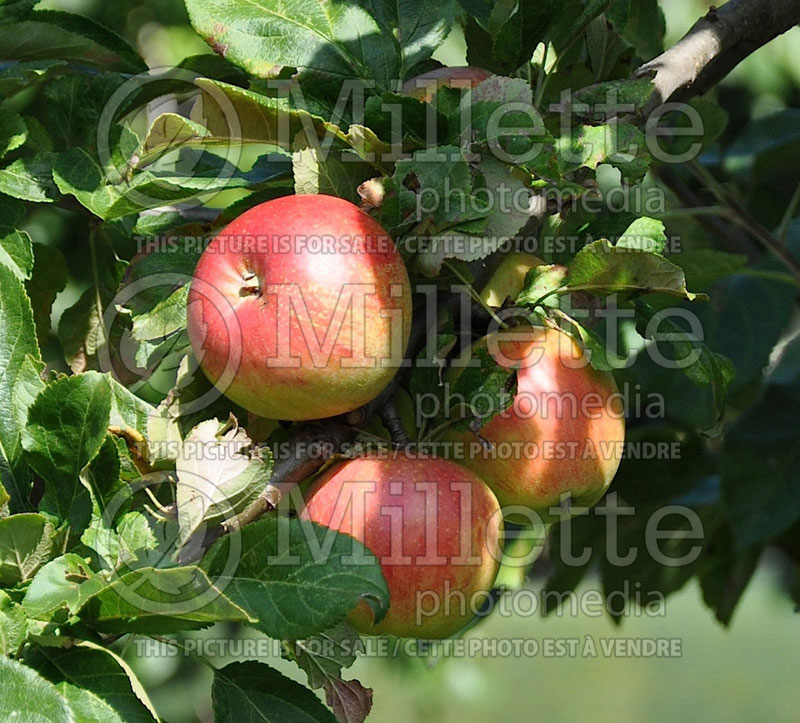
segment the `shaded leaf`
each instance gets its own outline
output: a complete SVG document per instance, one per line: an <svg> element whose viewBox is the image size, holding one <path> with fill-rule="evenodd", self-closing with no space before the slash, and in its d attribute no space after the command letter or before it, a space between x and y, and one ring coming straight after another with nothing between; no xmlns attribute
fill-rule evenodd
<svg viewBox="0 0 800 723"><path fill-rule="evenodd" d="M236 720L245 723L268 721L282 721L289 723L334 722L335 718L322 704L312 692L267 665L253 661L231 663L216 671L212 687L212 703L216 721Z"/></svg>
<svg viewBox="0 0 800 723"><path fill-rule="evenodd" d="M26 288L32 308L36 329L37 338L40 345L44 345L50 333L51 327L51 315L53 303L57 295L66 288L67 280L66 263L61 253L57 248L38 243L33 245L33 266L30 278L26 284Z"/></svg>
<svg viewBox="0 0 800 723"><path fill-rule="evenodd" d="M251 617L232 600L227 589L224 594L197 566L163 568L146 567L130 571L114 578L111 584L89 599L80 610L81 617L90 620L97 629L113 632L165 633L206 627L217 622L249 622Z"/></svg>
<svg viewBox="0 0 800 723"><path fill-rule="evenodd" d="M607 240L601 239L582 248L569 264L568 287L574 289L602 295L619 292L664 293L692 300L706 296L687 291L683 270L661 255L623 247L611 245Z"/></svg>
<svg viewBox="0 0 800 723"><path fill-rule="evenodd" d="M0 295L0 369L4 370L0 378L0 481L11 498L11 511L18 511L31 508L28 498L30 484L30 473L23 457L21 434L27 420L28 409L36 395L44 386L39 375L43 368L36 338L32 311L23 286L11 269L0 264L0 287L3 291Z"/></svg>
<svg viewBox="0 0 800 723"><path fill-rule="evenodd" d="M234 541L244 552L226 589L226 594L259 621L254 625L271 637L299 639L315 634L334 625L363 599L371 606L378 621L383 617L388 607L388 591L379 564L363 546L353 538L313 524L283 517L270 517L246 526L240 531L240 540ZM211 548L201 564L213 576L221 573L229 561L231 541L227 535Z"/></svg>
<svg viewBox="0 0 800 723"><path fill-rule="evenodd" d="M82 64L134 73L147 71L147 66L134 50L117 35L103 26L83 16L52 10L38 10L13 25L0 25L0 58L23 61L55 58L74 61Z"/></svg>
<svg viewBox="0 0 800 723"><path fill-rule="evenodd" d="M52 557L57 540L57 534L51 522L42 515L34 513L22 513L0 519L0 584L11 586L31 579L36 571Z"/></svg>
<svg viewBox="0 0 800 723"><path fill-rule="evenodd" d="M18 159L0 170L0 192L19 199L35 202L52 202L59 197L59 191L53 179L52 170L56 155L51 153L41 153L34 156Z"/></svg>
<svg viewBox="0 0 800 723"><path fill-rule="evenodd" d="M111 407L111 390L107 379L99 373L89 372L81 375L59 379L41 391L30 408L28 422L23 432L23 445L28 463L44 479L46 487L40 508L70 522L74 533L78 533L88 524L89 510L88 493L81 483L80 476L83 469L97 454L105 438Z"/></svg>

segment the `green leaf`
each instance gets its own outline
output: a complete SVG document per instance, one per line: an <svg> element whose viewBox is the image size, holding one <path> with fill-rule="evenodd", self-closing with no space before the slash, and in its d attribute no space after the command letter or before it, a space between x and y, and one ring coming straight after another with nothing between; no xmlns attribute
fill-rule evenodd
<svg viewBox="0 0 800 723"><path fill-rule="evenodd" d="M305 144L310 145L315 137L322 142L322 147L334 142L347 143L347 137L338 126L304 110L291 108L286 98L273 98L229 84L198 77L194 84L203 91L191 111L192 120L208 128L213 137L230 142L274 144L290 151L297 134L303 132Z"/></svg>
<svg viewBox="0 0 800 723"><path fill-rule="evenodd" d="M32 242L27 232L17 230L8 226L0 225L0 264L4 264L9 268L22 280L30 278L34 262Z"/></svg>
<svg viewBox="0 0 800 723"><path fill-rule="evenodd" d="M367 78L376 80L381 88L388 88L391 80L400 77L400 55L392 38L381 32L378 23L359 4L342 4L313 0L289 6L275 0L257 0L244 4L231 0L187 0L186 5L192 25L198 34L217 52L255 76L265 78L274 77L281 65L343 78Z"/></svg>
<svg viewBox="0 0 800 723"><path fill-rule="evenodd" d="M74 723L74 718L67 703L54 686L26 665L5 657L0 657L0 719L23 723L34 723L34 721L46 721L50 723ZM35 700L35 713L31 709L31 702Z"/></svg>
<svg viewBox="0 0 800 723"><path fill-rule="evenodd" d="M624 39L636 49L638 55L644 60L650 60L664 51L664 36L666 29L664 14L656 0L636 0L616 3L606 11L606 16Z"/></svg>
<svg viewBox="0 0 800 723"><path fill-rule="evenodd" d="M75 691L80 690L88 691L113 711L113 715L128 723L152 723L155 719L153 714L139 697L141 688L139 683L132 680L133 673L120 657L96 645L84 643L68 647L38 647L25 660L42 675L62 690L69 688L74 692L66 697L81 710L96 708L97 702L79 699Z"/></svg>
<svg viewBox="0 0 800 723"><path fill-rule="evenodd" d="M220 433L220 422L212 418L200 424L187 435L176 463L177 484L176 495L181 541L185 542L204 524L213 525L230 518L246 509L267 488L272 469L272 458L269 450L249 451L253 444L243 428L235 426ZM280 498L278 490L273 487L275 506Z"/></svg>
<svg viewBox="0 0 800 723"><path fill-rule="evenodd" d="M146 436L149 418L156 415L156 408L135 395L112 377L108 376L107 379L110 385L112 395L109 425L118 427L123 429L127 427L140 433L143 437Z"/></svg>
<svg viewBox="0 0 800 723"><path fill-rule="evenodd" d="M674 156L677 163L678 157L693 158L706 151L712 150L728 125L729 113L720 104L708 98L696 97L690 100L687 107L671 115L668 121L664 121L659 124L675 129L673 137L659 141L659 145L663 147L668 154ZM775 160L780 163L776 155ZM645 126L646 131L651 129Z"/></svg>
<svg viewBox="0 0 800 723"><path fill-rule="evenodd" d="M569 266L567 286L572 289L603 295L620 292L663 293L691 300L706 298L704 294L695 294L688 291L682 269L659 254L646 252L637 249L611 245L607 240L601 239L587 245L576 254Z"/></svg>
<svg viewBox="0 0 800 723"><path fill-rule="evenodd" d="M71 616L76 614L86 600L105 586L106 582L91 570L86 560L74 553L68 553L46 563L35 575L22 602L25 612L29 617L44 620L51 620L57 611L67 611Z"/></svg>
<svg viewBox="0 0 800 723"><path fill-rule="evenodd" d="M707 546L707 551L698 574L704 601L714 612L718 621L724 625L729 625L734 612L757 567L763 551L762 546L757 545L736 551L736 535L728 525L723 525L715 534Z"/></svg>
<svg viewBox="0 0 800 723"><path fill-rule="evenodd" d="M28 463L45 481L46 489L40 507L61 519L69 521L74 533L78 533L88 524L89 510L89 497L80 480L81 472L97 454L104 440L109 422L112 395L108 380L97 372L88 372L77 376L63 378L52 383L39 393L29 411L28 423L23 432L23 445Z"/></svg>
<svg viewBox="0 0 800 723"><path fill-rule="evenodd" d="M236 603L228 588L223 592L200 568L192 566L165 568L146 567L130 571L114 578L112 583L88 600L80 611L81 618L90 620L97 629L109 632L167 633L182 630L203 628L218 622L252 622L250 615Z"/></svg>
<svg viewBox="0 0 800 723"><path fill-rule="evenodd" d="M493 195L493 203L486 216L486 222L478 235L470 230L467 231L465 247L452 256L464 261L474 261L486 257L517 236L531 217L532 193L514 173L512 167L489 156L477 167L477 180L474 187L488 189Z"/></svg>
<svg viewBox="0 0 800 723"><path fill-rule="evenodd" d="M734 365L736 374L731 386L732 393L757 394L760 389L765 368L769 362L774 349L786 332L792 320L796 289L788 284L775 283L770 280L739 274L723 280L713 287L713 302L694 309L703 331L705 344L730 358ZM783 266L777 262L766 264L762 262L749 267L758 270L774 270ZM683 257L683 252L675 257Z"/></svg>
<svg viewBox="0 0 800 723"><path fill-rule="evenodd" d="M189 148L176 163L186 162L191 168L185 171L169 171L152 166L135 174L129 181L114 182L112 175L106 174L94 156L84 148L74 148L58 156L53 167L53 178L63 194L75 196L79 202L97 216L108 221L138 212L229 188L257 186L285 174L289 167L282 162L274 163L269 156L264 157L248 172L243 172L218 156L205 153L199 155Z"/></svg>
<svg viewBox="0 0 800 723"><path fill-rule="evenodd" d="M15 199L0 195L0 212L4 224L9 226L14 227L23 219L26 213L26 208L24 204Z"/></svg>
<svg viewBox="0 0 800 723"><path fill-rule="evenodd" d="M92 275L92 285L84 291L77 302L63 312L59 324L58 335L65 358L73 372L77 373L100 366L97 357L100 352L107 349L107 330L103 315L115 296L126 264L117 258L112 241L102 228L89 238Z"/></svg>
<svg viewBox="0 0 800 723"><path fill-rule="evenodd" d="M735 423L728 431L725 441L722 463L722 487L730 524L735 533L733 546L739 551L767 540L785 530L800 517L800 487L797 483L797 469L800 462L800 422L796 413L800 395L797 385L769 386L762 399Z"/></svg>
<svg viewBox="0 0 800 723"><path fill-rule="evenodd" d="M791 168L793 164L800 156L800 108L786 108L751 120L725 152L723 167L726 172L743 180L753 179L758 180L781 168Z"/></svg>
<svg viewBox="0 0 800 723"><path fill-rule="evenodd" d="M228 562L232 545L240 545L245 552L225 589L227 595L259 621L254 625L271 637L297 639L307 637L329 628L338 622L364 598L380 620L388 608L388 591L379 564L360 543L348 536L313 524L283 517L270 517L244 527L235 541L225 536L211 548L202 562L202 566L213 576L221 573Z"/></svg>
<svg viewBox="0 0 800 723"><path fill-rule="evenodd" d="M116 713L112 707L101 698L85 688L80 688L65 682L57 684L56 688L66 701L73 715L75 723L94 723L101 720L105 723L124 723L123 719Z"/></svg>
<svg viewBox="0 0 800 723"><path fill-rule="evenodd" d="M653 338L657 335L668 335L667 343L671 345L676 363L680 362L680 371L694 384L698 386L712 385L716 409L719 417L723 415L727 390L735 375L734 366L727 357L710 351L707 346L675 322L669 319L667 315L660 314L654 327L650 324L658 313L640 301L636 306L638 317L637 328L644 338ZM645 325L650 326L651 335L646 335ZM694 359L690 364L686 361L690 359Z"/></svg>
<svg viewBox="0 0 800 723"><path fill-rule="evenodd" d="M165 299L159 302L150 310L134 317L132 331L133 338L139 341L158 339L166 337L186 327L186 306L189 290L189 283L180 287Z"/></svg>
<svg viewBox="0 0 800 723"><path fill-rule="evenodd" d="M0 591L0 653L4 656L16 655L27 634L27 617L22 607L11 599L5 592Z"/></svg>
<svg viewBox="0 0 800 723"><path fill-rule="evenodd" d="M667 240L664 223L657 219L646 217L640 217L631 223L615 243L616 248L625 248L652 253L659 254L663 252L666 246Z"/></svg>
<svg viewBox="0 0 800 723"><path fill-rule="evenodd" d="M133 258L127 270L120 291L127 290L132 297L124 304L134 318L152 311L156 307L166 303L167 299L176 292L175 286L189 284L203 248L203 243L198 244L197 240L178 236L174 248L164 249L164 252L158 252L158 245L150 254L145 250ZM163 282L153 283L154 278L163 279Z"/></svg>
<svg viewBox="0 0 800 723"><path fill-rule="evenodd" d="M565 321L569 327L568 333L577 339L586 352L591 366L600 371L612 371L625 367L627 360L623 357L615 357L610 354L603 341L594 330L576 320L565 313L561 312L558 316Z"/></svg>
<svg viewBox="0 0 800 723"><path fill-rule="evenodd" d="M481 427L510 406L516 394L516 382L515 369L499 366L491 355L486 345L475 345L472 351L472 360L479 362L475 365L463 367L455 381L451 386L451 396L457 400L466 400L462 409L451 408L445 411L449 414L461 413L466 421L478 420ZM474 400L480 400L480 405L476 404Z"/></svg>
<svg viewBox="0 0 800 723"><path fill-rule="evenodd" d="M327 702L334 712L338 721L363 721L370 712L372 704L372 690L363 686L358 680L342 680L342 669L349 667L355 662L360 639L357 633L346 623L341 623L336 626L308 640L289 642L288 656L307 674L309 686L313 689L322 688L325 692Z"/></svg>
<svg viewBox="0 0 800 723"><path fill-rule="evenodd" d="M57 248L38 243L34 243L33 248L33 265L29 280L25 284L32 308L38 341L40 346L44 345L50 333L51 325L50 321L53 303L57 295L66 288L67 280L67 274L66 263L61 253Z"/></svg>
<svg viewBox="0 0 800 723"><path fill-rule="evenodd" d="M147 71L147 66L134 50L118 36L103 26L85 17L69 13L51 10L33 12L23 20L11 25L0 25L0 59L25 61L55 58L72 61L86 65L132 73Z"/></svg>
<svg viewBox="0 0 800 723"><path fill-rule="evenodd" d="M91 506L93 517L92 522L96 522L97 516L106 514L108 504L114 506L112 514L119 514L127 509L127 504L131 495L125 482L122 478L122 465L123 453L127 455L128 451L125 441L120 437L108 433L105 438L96 456L81 472L81 481L88 490L91 498ZM135 477L139 476L137 469Z"/></svg>
<svg viewBox="0 0 800 723"><path fill-rule="evenodd" d="M4 168L0 169L0 192L19 199L35 202L52 202L59 197L59 191L53 179L52 170L56 155L51 153L41 153L33 156L18 159Z"/></svg>
<svg viewBox="0 0 800 723"><path fill-rule="evenodd" d="M365 0L364 5L371 16L377 21L385 35L396 38L402 57L402 66L406 71L429 57L438 46L444 41L451 29L454 16L455 4L450 0L434 5L424 0L407 0L403 2L379 0Z"/></svg>
<svg viewBox="0 0 800 723"><path fill-rule="evenodd" d="M532 90L528 82L523 79L491 76L463 97L460 104L458 122L462 113L469 112L471 119L469 138L464 139L461 127L454 128L460 139L488 145L488 151L496 158L511 163L522 162L544 177L558 178L558 170L553 150L554 140L546 128L540 114L533 106ZM446 96L437 94L436 101ZM471 109L464 108L470 102Z"/></svg>
<svg viewBox="0 0 800 723"><path fill-rule="evenodd" d="M36 82L41 82L55 75L68 64L63 60L47 60L45 61L27 61L4 63L0 69L0 95L10 98L14 94Z"/></svg>
<svg viewBox="0 0 800 723"><path fill-rule="evenodd" d="M627 107L619 109L626 114L642 111L651 97L654 90L653 81L648 78L641 79L629 79L608 81L591 85L576 91L573 95L576 112L580 111L576 104L584 104L590 106L589 112L594 112L595 108L600 105L627 106Z"/></svg>
<svg viewBox="0 0 800 723"><path fill-rule="evenodd" d="M212 141L220 143L222 139L214 139L210 132L205 126L173 113L163 113L154 120L139 148L137 154L139 164L144 164L150 156L157 158L163 156L167 151L188 146L193 147L201 146Z"/></svg>
<svg viewBox="0 0 800 723"><path fill-rule="evenodd" d="M536 305L540 303L547 305L557 305L557 300L554 295L556 291L565 285L568 271L566 267L558 264L536 266L526 274L525 286L515 300L515 305Z"/></svg>
<svg viewBox="0 0 800 723"><path fill-rule="evenodd" d="M435 345L430 349L430 341L428 347L419 352L409 380L409 391L414 398L419 399L424 395L429 394L433 391L439 391L444 392L444 384L442 380L442 373L446 365L446 358L457 342L457 336L452 333L440 333L435 336Z"/></svg>
<svg viewBox="0 0 800 723"><path fill-rule="evenodd" d="M370 165L360 160L356 154L351 152L344 152L339 155L331 153L323 159L316 149L309 148L293 153L292 160L295 194L322 194L333 195L347 199L354 203L361 202L357 189L359 185L374 175L375 171Z"/></svg>
<svg viewBox="0 0 800 723"><path fill-rule="evenodd" d="M215 720L220 721L236 720L242 723L253 723L265 721L281 721L287 723L334 723L336 719L311 691L264 664L253 661L230 663L215 672L212 688L212 700Z"/></svg>
<svg viewBox="0 0 800 723"><path fill-rule="evenodd" d="M27 138L28 132L26 124L24 120L19 114L12 110L0 107L0 158L3 158L7 153L16 149L23 145Z"/></svg>
<svg viewBox="0 0 800 723"><path fill-rule="evenodd" d="M57 540L57 534L51 522L42 515L31 513L22 513L0 519L0 584L10 586L30 580L38 569L52 557Z"/></svg>
<svg viewBox="0 0 800 723"><path fill-rule="evenodd" d="M670 257L671 261L683 269L687 285L692 288L704 289L719 280L735 274L747 265L748 259L746 255L729 253L713 249L686 249Z"/></svg>
<svg viewBox="0 0 800 723"><path fill-rule="evenodd" d="M122 74L111 72L66 74L48 81L44 87L41 109L36 116L46 128L50 144L59 150L65 151L78 146L93 148L97 147L99 129L108 130L109 136L105 146L114 157L121 143L129 138L127 128L120 125L110 125L111 118L104 118L101 125L101 116L105 107L116 112L117 100L112 101L113 95L126 80Z"/></svg>
<svg viewBox="0 0 800 723"><path fill-rule="evenodd" d="M356 660L357 646L360 640L358 633L345 622L343 622L306 640L294 641L290 642L291 657L307 675L310 688L317 689L321 687L328 678L340 677L343 668L349 668Z"/></svg>
<svg viewBox="0 0 800 723"><path fill-rule="evenodd" d="M482 67L502 75L508 75L529 61L536 47L544 38L547 31L560 12L564 0L522 0L518 3L496 3L489 17L485 18L486 29L474 18L468 16L465 31L468 64ZM503 8L511 8L513 12L503 12Z"/></svg>
<svg viewBox="0 0 800 723"><path fill-rule="evenodd" d="M651 508L639 508L634 515L621 516L616 541L618 551L639 550L631 564L621 565L605 554L600 561L604 600L608 601L617 600L606 607L613 618L623 618L625 610L620 610L618 599L627 599L629 605L634 606L641 600L653 600L655 595L666 596L682 588L700 569L702 556L695 554L693 561L677 565L664 565L647 552L647 542L653 540L650 522L655 510ZM703 545L703 538L692 533L694 520L698 521L703 535L710 536L719 523L719 509L713 506L696 510L693 517L683 514L665 515L658 526L660 540L657 547L666 558L679 559L689 555L692 550Z"/></svg>
<svg viewBox="0 0 800 723"><path fill-rule="evenodd" d="M0 378L0 481L10 496L12 512L31 508L28 499L30 484L30 474L23 457L20 435L26 423L28 410L33 398L44 386L39 374L43 369L39 349L36 341L33 317L28 298L20 281L8 267L0 265L0 287L3 291L0 295L0 369L4 370Z"/></svg>
<svg viewBox="0 0 800 723"><path fill-rule="evenodd" d="M567 135L556 139L558 155L563 173L583 167L595 170L599 164L608 163L619 169L625 178L633 182L638 182L643 178L650 165L650 157L643 132L632 124L614 121L598 126L581 125Z"/></svg>
<svg viewBox="0 0 800 723"><path fill-rule="evenodd" d="M36 5L42 0L0 0L0 25L16 22L20 18L29 15L35 5Z"/></svg>
<svg viewBox="0 0 800 723"><path fill-rule="evenodd" d="M124 566L131 569L147 566L149 562L160 563L174 551L173 524L159 524L142 512L133 510L119 515L116 521L116 530L107 527L108 515L94 516L92 522L82 535L81 542L96 552L104 568L119 571Z"/></svg>

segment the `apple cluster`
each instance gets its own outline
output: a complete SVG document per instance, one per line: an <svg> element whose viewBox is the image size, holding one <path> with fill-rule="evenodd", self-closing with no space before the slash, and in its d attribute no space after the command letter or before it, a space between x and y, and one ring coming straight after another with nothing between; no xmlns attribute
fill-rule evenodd
<svg viewBox="0 0 800 723"><path fill-rule="evenodd" d="M325 195L293 195L265 202L243 213L218 234L199 260L188 298L188 328L191 344L205 374L230 399L260 417L292 421L320 419L347 413L371 401L387 386L403 363L413 314L411 287L404 261L393 244L377 243L389 235L370 215L348 201ZM603 459L494 459L489 455L469 455L460 459L422 458L399 452L390 456L356 458L327 468L307 489L302 517L352 536L365 544L380 561L391 597L387 616L376 625L366 604L351 612L350 621L359 631L420 638L447 638L468 623L474 611L464 602L490 590L499 567L503 514L529 509L543 515L566 494L583 504L594 504L610 484L619 462L619 454ZM590 393L608 401L617 390L612 375L573 364L579 350L573 340L558 329L522 325L485 337L473 349L487 349L499 365L517 370L517 395L508 411L485 424L479 432L486 445L514 442L574 441L611 442L624 440L624 420L607 404L592 419L547 410L553 390L567 391L579 399ZM483 296L485 303L496 306L521 289L525 274L539 260L513 254L506 259ZM233 238L306 238L310 235L365 238L368 242L349 254L336 245L319 249L303 244L256 249L251 245L226 243ZM542 397L539 414L523 414L518 405L529 396ZM475 439L471 431L449 431L450 440ZM421 614L421 604L436 600L435 613Z"/></svg>

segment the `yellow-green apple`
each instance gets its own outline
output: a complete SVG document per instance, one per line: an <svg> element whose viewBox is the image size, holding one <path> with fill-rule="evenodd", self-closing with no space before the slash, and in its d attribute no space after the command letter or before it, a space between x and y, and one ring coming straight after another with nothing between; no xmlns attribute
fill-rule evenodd
<svg viewBox="0 0 800 723"><path fill-rule="evenodd" d="M496 497L482 480L461 465L443 459L414 457L396 451L390 455L357 458L327 470L313 484L306 494L306 505L301 517L352 536L367 546L380 562L390 593L388 614L376 625L370 608L363 602L351 612L348 619L358 632L430 639L446 637L458 631L485 603L498 569L501 515Z"/></svg>
<svg viewBox="0 0 800 723"><path fill-rule="evenodd" d="M233 401L259 416L275 419L298 420L325 418L350 411L370 401L386 387L402 361L410 330L411 292L406 268L388 233L371 217L349 201L326 195L292 195L261 203L235 219L211 241L198 262L188 297L188 335L205 376Z"/></svg>
<svg viewBox="0 0 800 723"><path fill-rule="evenodd" d="M481 300L490 307L501 307L508 296L513 300L521 293L525 286L525 279L530 270L544 263L540 258L525 252L511 252L504 255L502 260L480 293Z"/></svg>
<svg viewBox="0 0 800 723"><path fill-rule="evenodd" d="M425 102L430 102L437 91L440 87L459 88L474 88L493 74L479 67L463 66L465 67L443 67L434 69L405 82L402 87L403 94L414 97Z"/></svg>
<svg viewBox="0 0 800 723"><path fill-rule="evenodd" d="M525 324L491 334L476 342L476 346L483 346L500 366L517 369L517 391L511 405L483 426L479 433L492 447L487 446L470 431L449 431L448 440L467 444L453 447L464 454L456 459L474 471L492 487L503 507L520 506L533 510L545 521L554 517L547 510L560 504L564 495L569 495L575 505L590 506L598 501L610 484L620 463L625 435L624 405L613 376L588 366L586 354L570 336L556 329Z"/></svg>

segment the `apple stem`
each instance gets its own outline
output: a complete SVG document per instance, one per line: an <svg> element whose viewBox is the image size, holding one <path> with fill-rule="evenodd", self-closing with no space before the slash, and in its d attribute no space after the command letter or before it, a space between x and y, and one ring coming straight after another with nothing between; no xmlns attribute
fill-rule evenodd
<svg viewBox="0 0 800 723"><path fill-rule="evenodd" d="M480 433L481 428L484 420L480 417L476 417L469 423L469 431L473 433L481 443L484 450L488 452L493 450L494 448L493 444Z"/></svg>
<svg viewBox="0 0 800 723"><path fill-rule="evenodd" d="M410 446L411 441L403 426L401 418L393 398L389 398L378 410L378 414L384 426L389 433L393 444L396 448L403 449Z"/></svg>

